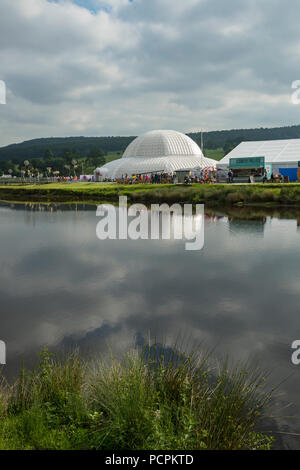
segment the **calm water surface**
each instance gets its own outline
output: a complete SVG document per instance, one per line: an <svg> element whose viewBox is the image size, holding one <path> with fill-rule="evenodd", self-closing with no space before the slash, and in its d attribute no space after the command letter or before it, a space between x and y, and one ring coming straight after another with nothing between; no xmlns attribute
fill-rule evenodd
<svg viewBox="0 0 300 470"><path fill-rule="evenodd" d="M217 355L229 354L233 359L251 358L272 372L272 380L276 385L283 380L274 410L280 417L272 424L283 447L300 449L300 423L300 368L291 364L291 343L300 336L300 213L284 213L279 216L260 213L250 217L245 212L208 214L205 221L205 245L202 251L186 252L182 241L99 241L96 237L96 225L98 221L94 207L53 207L13 205L2 203L0 207L0 253L1 257L0 284L0 338L7 343L7 363L3 371L11 378L18 369L23 358L29 366L44 346L54 350L66 350L77 345L84 354L107 351L110 347L115 351L124 351L137 339L141 344L150 335L171 344L179 335L194 344L203 343L206 348L214 347ZM292 406L286 410L281 408L291 402Z"/></svg>

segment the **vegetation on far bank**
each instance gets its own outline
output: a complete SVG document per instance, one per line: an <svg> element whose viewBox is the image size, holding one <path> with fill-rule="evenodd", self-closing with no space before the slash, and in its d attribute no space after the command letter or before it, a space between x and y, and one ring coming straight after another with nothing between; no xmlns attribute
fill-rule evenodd
<svg viewBox="0 0 300 470"><path fill-rule="evenodd" d="M26 159L41 158L48 149L58 157L62 157L65 152L71 151L76 154L85 155L93 148L102 149L105 153L110 152L122 152L136 136L119 137L121 136L99 137L63 137L41 138L30 140L17 144L10 145L0 148L0 161L5 160L9 160L21 162ZM242 141L258 141L282 139L292 139L299 138L300 132L300 125L295 125L276 128L266 128L238 129L203 132L204 148L210 150L219 149L223 148L226 153ZM200 147L201 143L201 132L187 133Z"/></svg>
<svg viewBox="0 0 300 470"><path fill-rule="evenodd" d="M124 195L128 197L129 202L138 202L147 204L156 203L171 203L175 202L188 203L204 203L209 206L262 205L289 205L300 206L300 184L296 183L284 184L207 184L179 185L163 184L159 185L151 184L139 184L127 185L111 183L56 183L52 184L37 185L31 184L25 185L15 184L0 185L0 199L8 201L71 202L91 201L95 202L108 201L117 202L120 195Z"/></svg>
<svg viewBox="0 0 300 470"><path fill-rule="evenodd" d="M0 161L0 175L10 175L14 177L39 177L68 176L77 177L81 174L92 175L96 167L102 166L107 162L116 158L120 158L121 154L110 153L109 155L105 155L104 151L98 148L92 148L85 154L78 153L75 151L67 150L61 155L57 156L49 149L45 150L44 154L38 157L30 159L25 159L21 161L14 159Z"/></svg>
<svg viewBox="0 0 300 470"><path fill-rule="evenodd" d="M33 371L22 370L18 381L11 387L3 378L0 387L0 449L67 449L130 450L176 450L221 449L246 450L269 449L273 441L272 436L259 432L258 427L270 400L271 394L265 391L265 378L263 372L241 365L229 366L227 362L212 369L207 357L199 357L175 351L167 353L160 345L154 345L142 352L132 351L119 360L111 358L109 362L84 363L76 352L59 359L44 351L38 368Z"/></svg>

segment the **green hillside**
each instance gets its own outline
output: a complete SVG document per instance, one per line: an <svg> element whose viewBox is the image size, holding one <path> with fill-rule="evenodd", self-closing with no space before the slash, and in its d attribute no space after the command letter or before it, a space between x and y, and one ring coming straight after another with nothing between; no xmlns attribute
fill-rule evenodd
<svg viewBox="0 0 300 470"><path fill-rule="evenodd" d="M222 147L217 149L204 149L204 154L207 158L211 158L216 160L218 161L222 159L224 157L225 153Z"/></svg>
<svg viewBox="0 0 300 470"><path fill-rule="evenodd" d="M104 153L113 152L120 152L120 156L129 143L135 138L133 137L67 137L65 138L49 138L29 140L19 144L14 144L0 148L0 160L7 160L18 161L29 160L37 158L43 158L46 152L50 150L56 157L60 158L69 153L79 156L85 156L92 150L97 148L103 150Z"/></svg>
<svg viewBox="0 0 300 470"><path fill-rule="evenodd" d="M14 144L0 148L0 161L5 161L10 160L14 163L22 162L28 160L40 158L44 158L46 152L51 151L56 158L62 158L68 154L74 155L78 158L87 156L91 150L101 149L106 156L106 161L121 157L122 153L135 136L124 137L116 136L114 137L84 137L46 138L30 140L19 144ZM300 125L286 127L274 128L240 129L213 131L204 133L204 144L206 156L219 160L225 154L237 145L242 141L259 140L270 140L300 138ZM192 133L187 134L200 145L201 139L201 133Z"/></svg>
<svg viewBox="0 0 300 470"><path fill-rule="evenodd" d="M300 138L300 125L295 125L293 126L289 126L274 128L239 129L215 131L204 133L204 140L205 148L210 149L214 149L223 148L226 153L232 148L239 144L242 141L252 141L290 139ZM193 133L189 136L192 138L200 145L201 139L201 133Z"/></svg>

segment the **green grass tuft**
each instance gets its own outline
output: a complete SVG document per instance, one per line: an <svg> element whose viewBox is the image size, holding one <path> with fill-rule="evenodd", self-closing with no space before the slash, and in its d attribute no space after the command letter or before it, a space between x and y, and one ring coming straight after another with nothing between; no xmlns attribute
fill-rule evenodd
<svg viewBox="0 0 300 470"><path fill-rule="evenodd" d="M199 357L175 351L170 355L156 344L143 351L133 350L118 360L113 358L108 362L85 364L75 352L59 360L44 350L38 369L28 374L23 367L19 379L13 388L2 380L0 391L1 424L0 429L0 449L51 449L148 450L239 449L270 449L274 438L256 431L270 399L270 394L265 391L265 378L263 373L246 365L229 366L227 362L218 367L211 368L209 357Z"/></svg>

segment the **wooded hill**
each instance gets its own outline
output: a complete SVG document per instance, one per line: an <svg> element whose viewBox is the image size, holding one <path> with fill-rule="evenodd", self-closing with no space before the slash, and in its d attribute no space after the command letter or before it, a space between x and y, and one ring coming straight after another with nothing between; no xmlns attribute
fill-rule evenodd
<svg viewBox="0 0 300 470"><path fill-rule="evenodd" d="M43 138L31 140L18 144L14 144L0 148L0 161L7 160L18 162L35 158L43 158L48 149L57 157L63 157L68 152L74 154L85 156L92 150L97 148L102 149L104 153L111 152L122 152L136 136L123 137L117 136L115 137L76 137L54 138ZM204 145L206 149L213 149L222 148L226 153L242 141L249 140L270 140L300 138L300 125L287 127L271 128L241 129L214 131L204 133ZM200 133L192 133L187 134L200 145L201 139Z"/></svg>

